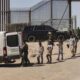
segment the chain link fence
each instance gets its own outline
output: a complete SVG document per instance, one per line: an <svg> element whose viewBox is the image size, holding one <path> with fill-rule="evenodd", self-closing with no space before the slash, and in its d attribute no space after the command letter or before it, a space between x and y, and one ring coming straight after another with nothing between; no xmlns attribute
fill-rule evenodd
<svg viewBox="0 0 80 80"><path fill-rule="evenodd" d="M46 0L44 2L44 0L34 6L27 10L21 9L23 10L19 9L21 10L12 10L9 12L10 16L9 19L10 17L10 22L8 24L0 24L4 26L5 25L5 30L8 31L19 31L23 30L23 28L27 25L49 25L54 28L60 30L68 30L70 26L71 28L73 25L71 17L70 19L69 9L69 5L68 0ZM71 20L71 24L70 22Z"/></svg>

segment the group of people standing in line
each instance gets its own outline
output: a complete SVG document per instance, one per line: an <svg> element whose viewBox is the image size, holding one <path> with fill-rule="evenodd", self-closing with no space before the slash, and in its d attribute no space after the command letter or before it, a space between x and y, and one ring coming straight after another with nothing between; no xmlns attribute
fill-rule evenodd
<svg viewBox="0 0 80 80"><path fill-rule="evenodd" d="M48 41L47 52L46 59L47 57L47 63L51 63L52 61L52 53L53 47L53 43L50 39L50 41ZM39 44L39 51L38 49L39 54L37 56L37 61L39 65L40 63L43 64L43 59L44 47L40 41Z"/></svg>
<svg viewBox="0 0 80 80"><path fill-rule="evenodd" d="M77 45L78 39L76 36L72 35L71 35L69 40L69 44L67 44L67 47L70 48L72 55L71 57L75 57L77 49ZM59 51L57 59L58 61L62 61L64 59L63 56L63 46L64 38L61 34L58 38L58 45L57 45L59 49ZM50 38L48 41L47 50L46 59L47 57L47 63L52 63L52 53L54 44L54 40L53 42ZM44 50L44 46L43 46L41 41L39 41L39 45L38 52L39 54L37 56L37 63L39 64L43 64L43 56ZM22 63L25 62L26 64L30 64L30 62L28 58L28 46L25 42L23 49L22 50L23 57L22 58ZM24 54L23 55L23 53L24 53Z"/></svg>

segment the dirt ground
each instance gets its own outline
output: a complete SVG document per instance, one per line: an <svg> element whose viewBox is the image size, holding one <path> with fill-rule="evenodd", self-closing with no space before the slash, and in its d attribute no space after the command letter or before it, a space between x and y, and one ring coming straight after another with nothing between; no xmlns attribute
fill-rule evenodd
<svg viewBox="0 0 80 80"><path fill-rule="evenodd" d="M43 42L43 45L45 49L44 54L44 64L39 64L41 65L36 64L37 60L36 61L36 57L32 57L33 54L37 54L38 45L37 41L36 43L28 43L29 47L29 58L31 62L32 63L36 63L34 64L29 66L23 67L20 66L16 63L20 63L20 60L16 60L18 61L14 64L8 64L7 66L3 64L0 64L0 80L80 80L80 40L78 43L78 47L76 56L75 58L71 58L71 54L72 55L69 48L67 48L66 44L69 42L64 42L64 60L63 62L59 62L55 59L57 59L58 49L57 45L56 44L58 43L55 43L55 45L53 49L53 53L52 57L53 61L52 59L52 64L46 64L47 60L46 61L46 56L47 50L46 52L47 46L47 42Z"/></svg>

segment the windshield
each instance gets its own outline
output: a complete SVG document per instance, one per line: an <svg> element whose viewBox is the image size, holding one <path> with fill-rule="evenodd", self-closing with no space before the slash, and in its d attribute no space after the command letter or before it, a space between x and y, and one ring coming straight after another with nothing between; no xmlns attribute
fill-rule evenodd
<svg viewBox="0 0 80 80"><path fill-rule="evenodd" d="M13 47L18 46L19 42L18 44L18 35L9 35L11 36L7 36L7 44L9 47Z"/></svg>

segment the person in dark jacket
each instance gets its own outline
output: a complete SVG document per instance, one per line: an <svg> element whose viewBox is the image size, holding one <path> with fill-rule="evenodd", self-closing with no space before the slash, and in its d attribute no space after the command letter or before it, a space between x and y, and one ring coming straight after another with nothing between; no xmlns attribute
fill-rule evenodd
<svg viewBox="0 0 80 80"><path fill-rule="evenodd" d="M28 58L28 45L25 41L24 44L24 45L22 49L22 60L21 64L23 65L26 64L30 64L30 62Z"/></svg>

